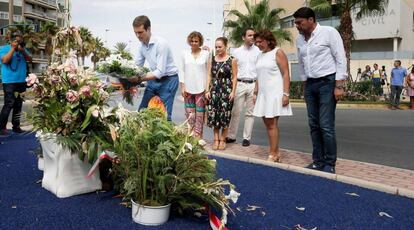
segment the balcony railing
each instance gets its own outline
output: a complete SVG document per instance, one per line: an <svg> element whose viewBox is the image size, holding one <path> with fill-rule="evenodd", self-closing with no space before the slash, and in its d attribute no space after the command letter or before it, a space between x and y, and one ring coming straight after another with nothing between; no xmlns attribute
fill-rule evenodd
<svg viewBox="0 0 414 230"><path fill-rule="evenodd" d="M43 6L46 7L53 9L57 9L57 5L56 0L26 0L26 2L34 4L38 4Z"/></svg>
<svg viewBox="0 0 414 230"><path fill-rule="evenodd" d="M50 55L38 54L40 55L32 55L32 62L35 63L41 63L45 64L49 62L50 58Z"/></svg>
<svg viewBox="0 0 414 230"><path fill-rule="evenodd" d="M42 19L51 20L51 21L55 21L57 20L57 16L56 13L47 13L41 10L34 9L30 8L26 8L25 10L25 14L28 14L36 16Z"/></svg>

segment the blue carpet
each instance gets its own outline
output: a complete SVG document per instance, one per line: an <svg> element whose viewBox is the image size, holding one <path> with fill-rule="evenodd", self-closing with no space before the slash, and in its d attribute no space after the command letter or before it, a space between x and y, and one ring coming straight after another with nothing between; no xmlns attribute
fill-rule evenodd
<svg viewBox="0 0 414 230"><path fill-rule="evenodd" d="M414 200L391 195L316 177L299 174L277 169L218 158L218 173L221 177L229 179L237 186L237 190L242 193L238 203L234 207L237 215L229 217L228 228L233 229L292 229L298 224L308 229L315 227L319 230L330 229L413 229L414 221ZM37 182L42 178L42 172L37 169L37 162L33 151L37 148L38 144L33 134L28 135L16 135L0 138L0 173L0 229L210 229L206 218L189 218L171 217L168 223L160 227L146 227L133 223L130 210L120 205L120 199L112 199L113 193L94 193L62 199L57 198L49 192L41 188L41 184ZM247 211L248 205L253 205L262 207L252 211ZM380 217L378 212L386 212L394 218ZM346 195L347 192L352 193L357 193L359 197ZM295 207L304 207L305 211L299 211Z"/></svg>

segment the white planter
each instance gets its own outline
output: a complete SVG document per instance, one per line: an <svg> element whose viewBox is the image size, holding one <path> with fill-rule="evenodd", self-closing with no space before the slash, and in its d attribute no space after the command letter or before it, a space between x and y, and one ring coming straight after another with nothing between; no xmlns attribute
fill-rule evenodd
<svg viewBox="0 0 414 230"><path fill-rule="evenodd" d="M47 135L48 137L43 136L39 138L43 150L44 168L44 172L42 182L42 187L55 194L58 198L63 198L85 193L93 192L102 188L102 185L99 177L99 173L96 173L89 178L86 177L91 166L86 160L82 161L78 158L78 154L73 154L67 149L56 143L56 139L51 135Z"/></svg>
<svg viewBox="0 0 414 230"><path fill-rule="evenodd" d="M147 206L138 204L131 200L132 204L132 215L133 221L139 224L151 226L154 226L161 225L167 222L169 217L171 204L170 204L163 206Z"/></svg>
<svg viewBox="0 0 414 230"><path fill-rule="evenodd" d="M38 169L41 171L45 170L44 169L44 161L43 157L38 156Z"/></svg>

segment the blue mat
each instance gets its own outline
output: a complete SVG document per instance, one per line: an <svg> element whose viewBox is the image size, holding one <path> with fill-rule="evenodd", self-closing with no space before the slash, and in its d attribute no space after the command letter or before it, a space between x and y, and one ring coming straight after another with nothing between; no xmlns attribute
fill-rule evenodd
<svg viewBox="0 0 414 230"><path fill-rule="evenodd" d="M230 180L237 186L237 190L242 194L238 202L234 207L237 216L229 216L228 228L233 229L294 229L297 224L308 229L314 228L321 229L413 229L414 221L414 200L391 195L316 177L299 174L277 169L240 162L217 158L219 176ZM146 227L133 223L131 216L131 210L120 205L120 199L111 198L114 194L110 192L102 193L94 193L62 199L57 198L52 194L41 187L42 172L37 169L37 162L33 151L37 148L38 144L33 134L27 135L14 135L0 139L0 174L0 229L210 229L205 216L200 218L192 217L185 218L172 216L167 224L159 227ZM262 207L251 211L246 210L250 205ZM385 212L394 218L378 216L380 212ZM357 193L359 197L347 195L344 193ZM296 208L304 207L305 211L301 211Z"/></svg>

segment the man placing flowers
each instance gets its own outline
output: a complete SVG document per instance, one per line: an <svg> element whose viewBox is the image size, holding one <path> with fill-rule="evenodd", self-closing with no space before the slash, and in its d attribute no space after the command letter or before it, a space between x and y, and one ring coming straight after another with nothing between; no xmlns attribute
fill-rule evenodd
<svg viewBox="0 0 414 230"><path fill-rule="evenodd" d="M27 62L31 62L31 57L28 51L25 49L22 36L19 32L14 32L10 38L10 44L0 48L0 58L2 63L1 68L4 96L4 104L0 116L0 135L9 135L6 126L10 112L13 110L12 117L13 133L21 133L25 132L20 127L20 116L22 108L23 100L19 93L25 92L26 88Z"/></svg>
<svg viewBox="0 0 414 230"><path fill-rule="evenodd" d="M168 120L171 120L174 98L179 85L178 74L178 69L174 63L173 56L170 48L165 39L157 36L152 36L151 31L151 24L149 18L146 16L142 15L135 18L133 22L133 29L136 36L140 40L139 50L137 55L136 64L139 66L143 66L145 61L147 61L151 71L141 78L130 78L130 82L148 81L139 109L147 108L150 100L153 96L159 96L167 109Z"/></svg>

